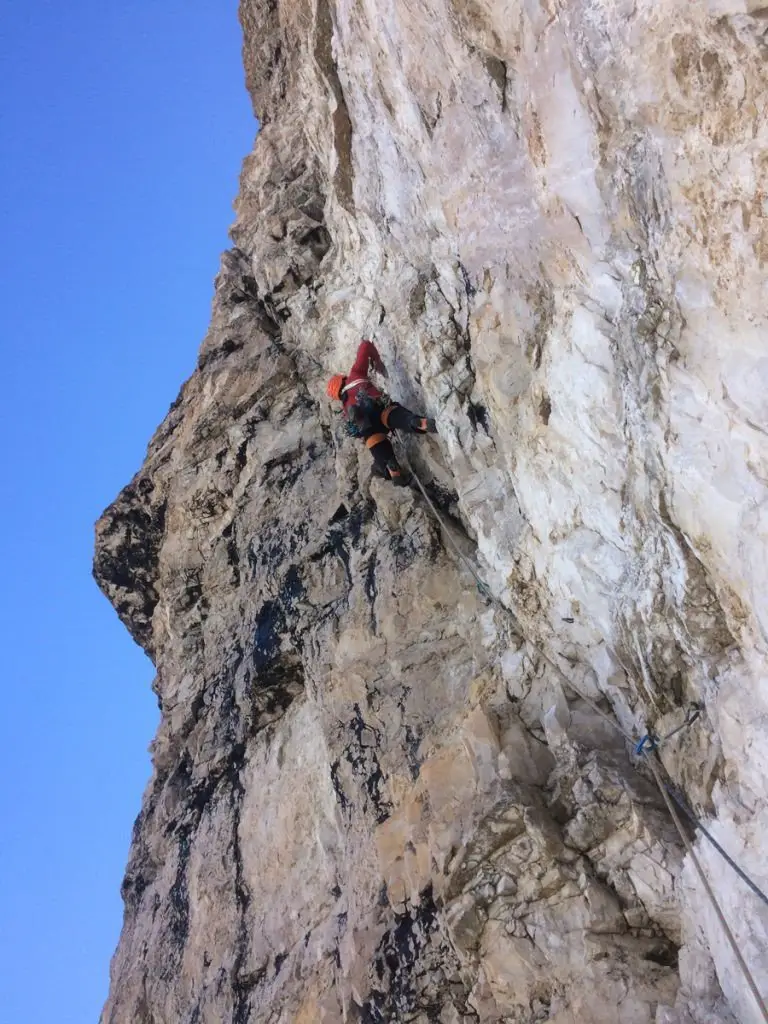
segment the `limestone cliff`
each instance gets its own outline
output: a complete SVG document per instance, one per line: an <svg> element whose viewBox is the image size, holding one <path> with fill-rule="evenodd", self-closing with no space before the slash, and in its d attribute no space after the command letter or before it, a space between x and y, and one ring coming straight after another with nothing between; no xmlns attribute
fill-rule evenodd
<svg viewBox="0 0 768 1024"><path fill-rule="evenodd" d="M246 77L262 130L243 168L232 249L224 255L198 366L151 442L143 468L97 524L96 578L132 634L154 660L162 719L124 883L125 919L103 1024L271 1024L535 1022L698 1024L761 1019L646 766L560 673L633 735L671 732L696 700L704 713L660 748L665 770L723 845L764 888L768 882L768 149L768 9L758 0L241 0ZM439 526L422 495L371 479L367 450L346 435L323 393L328 374L348 369L361 336L374 337L390 370L389 392L437 419L439 435L408 443L408 456L445 522ZM700 840L696 846L763 994L768 993L768 907ZM488 592L477 587L453 545L478 566Z"/></svg>

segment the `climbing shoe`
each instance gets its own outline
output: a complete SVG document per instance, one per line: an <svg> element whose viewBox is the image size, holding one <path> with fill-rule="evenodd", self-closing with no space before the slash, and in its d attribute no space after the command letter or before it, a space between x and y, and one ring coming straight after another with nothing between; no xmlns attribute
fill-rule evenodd
<svg viewBox="0 0 768 1024"><path fill-rule="evenodd" d="M411 430L416 433L421 433L423 434L436 432L436 424L434 419L422 416L414 415L411 420Z"/></svg>
<svg viewBox="0 0 768 1024"><path fill-rule="evenodd" d="M390 479L394 486L399 487L404 487L410 485L410 475L405 473L396 462L390 461L387 465L387 469Z"/></svg>

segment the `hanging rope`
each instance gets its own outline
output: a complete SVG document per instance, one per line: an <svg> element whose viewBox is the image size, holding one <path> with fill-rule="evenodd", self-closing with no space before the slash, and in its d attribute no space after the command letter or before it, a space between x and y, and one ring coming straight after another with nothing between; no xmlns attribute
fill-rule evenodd
<svg viewBox="0 0 768 1024"><path fill-rule="evenodd" d="M665 782L665 788L670 796L694 826L701 832L745 883L761 901L768 905L768 897L735 861L730 856L706 828L675 789Z"/></svg>
<svg viewBox="0 0 768 1024"><path fill-rule="evenodd" d="M659 740L652 739L649 733L639 742L613 718L606 713L574 683L541 647L527 638L515 613L491 593L472 561L461 551L408 459L403 446L399 445L405 467L412 475L421 493L461 562L473 576L481 592L509 617L518 635L533 647L564 683L631 744L637 754L645 757L677 830L696 870L746 982L756 1001L764 1020L768 1024L768 1008L762 998L749 968L741 952L670 797L671 792L661 776L654 757L660 744L691 724L701 713L701 706L690 707L683 723ZM693 814L686 809L687 815L736 872L763 901L768 903L768 898L703 827Z"/></svg>
<svg viewBox="0 0 768 1024"><path fill-rule="evenodd" d="M401 446L401 457L405 456L403 460L407 471L411 473L420 490L422 495L436 518L448 540L460 560L474 578L480 591L491 601L496 600L479 574L473 563L460 549L421 482L418 476L408 462L407 458Z"/></svg>
<svg viewBox="0 0 768 1024"><path fill-rule="evenodd" d="M697 856L692 844L681 823L676 810L667 792L654 758L648 754L646 758L672 818L710 901L744 977L755 999L764 1019L768 1023L768 1007L761 996L749 967L744 958Z"/></svg>
<svg viewBox="0 0 768 1024"><path fill-rule="evenodd" d="M696 701L688 706L684 721L678 726L662 737L657 737L651 732L643 736L639 742L635 745L635 753L639 755L651 750L656 750L664 743L672 737L693 724L700 716L703 710L703 706Z"/></svg>

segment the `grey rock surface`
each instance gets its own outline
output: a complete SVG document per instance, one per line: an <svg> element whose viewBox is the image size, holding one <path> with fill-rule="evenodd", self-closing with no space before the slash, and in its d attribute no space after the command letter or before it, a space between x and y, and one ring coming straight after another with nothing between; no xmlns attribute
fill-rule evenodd
<svg viewBox="0 0 768 1024"><path fill-rule="evenodd" d="M224 254L197 367L150 443L143 467L98 522L94 575L130 632L153 659L162 718L123 886L125 918L102 1024L334 1024L338 1022L684 1024L761 1020L646 765L564 677L632 734L671 732L696 700L703 714L660 749L665 770L718 839L764 889L768 886L768 158L768 9L753 0L390 0L241 0L246 79L262 129L243 169L230 251ZM372 479L366 448L346 435L324 392L329 373L348 369L361 336L374 337L388 366L390 394L437 419L438 435L406 442L408 457L444 520L439 525L421 494ZM768 910L711 850L695 844L760 989L768 994ZM479 589L454 547L477 565L488 592Z"/></svg>

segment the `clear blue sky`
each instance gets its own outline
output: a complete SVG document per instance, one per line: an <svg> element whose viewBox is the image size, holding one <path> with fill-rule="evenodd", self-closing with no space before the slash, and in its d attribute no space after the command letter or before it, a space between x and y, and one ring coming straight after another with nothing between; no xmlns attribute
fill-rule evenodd
<svg viewBox="0 0 768 1024"><path fill-rule="evenodd" d="M157 724L151 664L132 642L90 577L94 520L141 465L147 441L192 369L208 321L213 280L227 236L242 158L251 147L256 128L244 84L235 0L0 0L0 424L2 447L0 518L0 635L2 700L0 707L0 1024L95 1024L107 991L109 963L121 926L120 885L133 822L151 769L147 747Z"/></svg>

